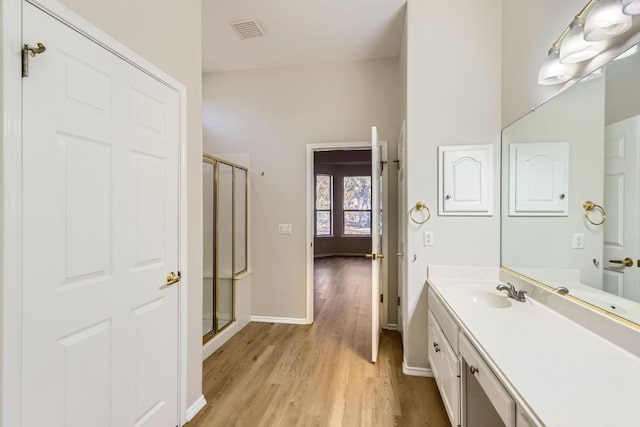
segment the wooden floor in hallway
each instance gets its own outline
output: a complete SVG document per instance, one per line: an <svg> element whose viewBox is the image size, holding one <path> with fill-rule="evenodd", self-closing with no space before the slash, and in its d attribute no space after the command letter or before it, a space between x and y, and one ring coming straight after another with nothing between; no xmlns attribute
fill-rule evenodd
<svg viewBox="0 0 640 427"><path fill-rule="evenodd" d="M402 346L399 332L384 331L381 338L378 363L370 363L370 261L363 258L326 258L317 260L315 266L315 321L313 325L290 325L252 322L204 362L203 389L208 404L187 426L192 427L237 426L421 426L444 427L449 425L434 379L405 376L402 372Z"/></svg>

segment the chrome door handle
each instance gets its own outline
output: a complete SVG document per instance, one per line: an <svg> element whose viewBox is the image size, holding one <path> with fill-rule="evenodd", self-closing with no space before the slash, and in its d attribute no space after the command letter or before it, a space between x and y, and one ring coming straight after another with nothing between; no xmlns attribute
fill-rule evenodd
<svg viewBox="0 0 640 427"><path fill-rule="evenodd" d="M623 260L609 260L610 263L617 264L621 264L627 267L632 267L634 264L634 260L628 257Z"/></svg>

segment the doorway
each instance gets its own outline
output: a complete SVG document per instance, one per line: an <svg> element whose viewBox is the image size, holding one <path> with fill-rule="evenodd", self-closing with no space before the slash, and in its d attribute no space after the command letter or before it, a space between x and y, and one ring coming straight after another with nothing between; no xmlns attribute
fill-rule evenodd
<svg viewBox="0 0 640 427"><path fill-rule="evenodd" d="M314 161L316 152L369 150L372 154L371 169L371 231L370 248L367 254L371 267L371 316L370 326L371 330L371 361L376 362L378 343L381 326L386 326L387 312L387 302L383 299L387 292L387 259L384 255L388 250L387 227L383 226L387 223L388 193L386 187L388 168L384 167L387 157L387 148L386 141L382 141L378 144L376 127L372 131L372 142L311 144L307 145L307 197L306 201L307 221L306 233L307 241L306 317L307 323L314 323L314 295L316 230L319 225L321 233L337 232L344 235L345 225L356 228L364 225L369 217L369 213L359 209L354 212L347 212L343 209L336 213L335 208L333 214L342 216L341 222L328 220L332 213L328 213L325 205L316 210L316 178ZM325 243L318 254L340 255L339 249L330 249ZM340 228L336 230L336 222ZM338 184L344 186L344 181ZM332 225L328 226L329 221Z"/></svg>

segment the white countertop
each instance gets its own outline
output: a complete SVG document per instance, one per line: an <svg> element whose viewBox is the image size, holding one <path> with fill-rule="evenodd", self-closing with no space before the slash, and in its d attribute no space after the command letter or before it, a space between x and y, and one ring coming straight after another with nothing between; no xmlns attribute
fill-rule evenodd
<svg viewBox="0 0 640 427"><path fill-rule="evenodd" d="M478 348L496 374L515 397L523 402L547 427L577 427L640 426L640 358L619 348L608 341L530 298L524 304L513 300L509 308L490 308L470 303L468 298L461 297L453 288L473 284L488 290L495 290L499 280L488 277L486 268L477 280L467 269L464 278L442 278L430 273L429 281L435 291L443 300L461 325L463 331Z"/></svg>

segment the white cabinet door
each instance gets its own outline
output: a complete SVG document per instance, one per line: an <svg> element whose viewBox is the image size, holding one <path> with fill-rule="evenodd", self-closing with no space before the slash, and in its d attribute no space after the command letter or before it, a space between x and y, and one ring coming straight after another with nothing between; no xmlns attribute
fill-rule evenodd
<svg viewBox="0 0 640 427"><path fill-rule="evenodd" d="M471 146L443 146L438 148L439 152L439 215L489 216L493 215L493 145L473 145Z"/></svg>
<svg viewBox="0 0 640 427"><path fill-rule="evenodd" d="M460 425L460 362L456 353L447 340L439 327L437 322L431 312L429 312L428 321L430 338L429 351L429 359L443 402L451 423L455 427Z"/></svg>
<svg viewBox="0 0 640 427"><path fill-rule="evenodd" d="M510 145L510 181L509 216L568 216L568 203L569 143L518 143Z"/></svg>

